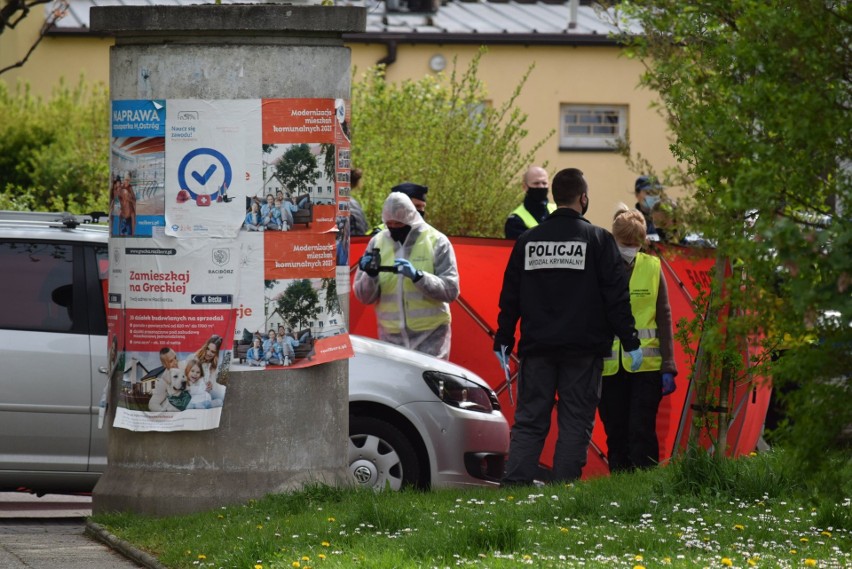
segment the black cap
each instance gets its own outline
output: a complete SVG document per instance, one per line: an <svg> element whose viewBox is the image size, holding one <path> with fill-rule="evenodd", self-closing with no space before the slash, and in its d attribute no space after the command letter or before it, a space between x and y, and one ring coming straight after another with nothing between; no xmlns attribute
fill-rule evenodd
<svg viewBox="0 0 852 569"><path fill-rule="evenodd" d="M658 191L664 188L657 182L655 178L647 176L641 176L636 179L635 186L635 192L637 193L644 190L647 191L651 191L655 190Z"/></svg>
<svg viewBox="0 0 852 569"><path fill-rule="evenodd" d="M391 192L400 192L406 194L411 198L426 201L426 194L428 191L428 187L409 182L405 182L391 188Z"/></svg>

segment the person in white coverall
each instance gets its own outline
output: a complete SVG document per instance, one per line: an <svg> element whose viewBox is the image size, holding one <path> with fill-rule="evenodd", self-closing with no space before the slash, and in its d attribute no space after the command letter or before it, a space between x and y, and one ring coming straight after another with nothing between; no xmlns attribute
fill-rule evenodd
<svg viewBox="0 0 852 569"><path fill-rule="evenodd" d="M448 360L451 344L451 319L449 303L459 297L459 278L454 250L448 238L423 220L409 197L402 192L391 192L384 203L382 217L387 227L372 237L363 256L360 260L354 283L354 294L361 303L375 304L379 339ZM374 250L378 250L380 271L375 271Z"/></svg>

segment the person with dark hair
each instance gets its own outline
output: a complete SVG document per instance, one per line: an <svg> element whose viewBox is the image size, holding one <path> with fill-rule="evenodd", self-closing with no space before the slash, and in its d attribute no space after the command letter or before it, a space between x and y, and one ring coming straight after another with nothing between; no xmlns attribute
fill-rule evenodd
<svg viewBox="0 0 852 569"><path fill-rule="evenodd" d="M362 170L358 168L353 168L350 173L350 236L357 236L366 235L369 227L363 210L359 202L355 199L354 194L359 185L362 174Z"/></svg>
<svg viewBox="0 0 852 569"><path fill-rule="evenodd" d="M652 216L652 212L655 205L661 201L661 193L663 188L653 176L642 175L636 179L634 189L637 202L636 207L643 215L646 225L647 238L651 241L657 241L661 240L660 232L654 223Z"/></svg>
<svg viewBox="0 0 852 569"><path fill-rule="evenodd" d="M632 359L632 369L638 369L642 361L639 338L631 311L627 275L614 238L607 230L593 225L583 217L589 205L588 187L581 170L570 168L558 172L553 180L552 192L557 209L542 222L519 237L511 253L505 272L499 303L498 327L493 347L502 367L508 368L508 355L514 347L516 325L520 319L518 401L511 433L509 456L503 480L505 485L532 484L538 478L540 456L549 430L554 403L557 407L558 437L553 462L552 481L563 482L579 479L585 464L601 390L603 358L610 354L615 333Z"/></svg>
<svg viewBox="0 0 852 569"><path fill-rule="evenodd" d="M619 341L614 341L611 353L604 361L602 392L598 410L607 436L607 459L610 472L652 467L659 462L659 448L656 429L657 412L662 398L676 390L675 378L677 371L674 354L672 317L666 283L659 258L639 251L646 243L646 225L642 213L623 204L619 204L613 220L612 232L628 275L632 311L639 334L643 355L642 366L637 370L631 370L630 363Z"/></svg>
<svg viewBox="0 0 852 569"><path fill-rule="evenodd" d="M516 239L526 230L536 226L548 216L557 207L548 201L548 183L549 177L546 170L538 166L530 166L521 178L525 194L523 203L510 213L504 225L504 234L507 239Z"/></svg>

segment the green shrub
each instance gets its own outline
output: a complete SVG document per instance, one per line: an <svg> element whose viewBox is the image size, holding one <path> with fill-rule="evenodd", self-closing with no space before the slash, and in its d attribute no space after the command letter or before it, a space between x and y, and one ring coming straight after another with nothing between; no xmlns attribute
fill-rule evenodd
<svg viewBox="0 0 852 569"><path fill-rule="evenodd" d="M109 155L109 101L106 89L101 85L89 86L81 79L73 89L62 81L47 101L32 95L28 87L20 85L12 92L0 82L0 205L3 209L67 211L81 213L97 210L106 211L108 203Z"/></svg>
<svg viewBox="0 0 852 569"><path fill-rule="evenodd" d="M426 76L417 81L407 80L397 84L388 82L382 66L372 68L354 82L352 93L352 164L364 170L361 186L355 197L360 201L371 224L381 224L381 208L390 188L406 180L429 186L427 221L446 234L455 235L502 237L505 218L521 199L520 173L535 162L535 153L551 135L532 144L529 152L521 152L521 145L528 132L523 128L528 116L513 105L533 67L521 78L511 98L499 107L488 106L484 87L477 74L484 51L480 51L465 71L457 73L454 60L451 75Z"/></svg>

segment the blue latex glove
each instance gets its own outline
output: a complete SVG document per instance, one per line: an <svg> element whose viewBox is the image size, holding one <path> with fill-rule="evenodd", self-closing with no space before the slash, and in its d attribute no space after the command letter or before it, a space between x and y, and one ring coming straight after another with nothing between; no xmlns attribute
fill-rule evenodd
<svg viewBox="0 0 852 569"><path fill-rule="evenodd" d="M666 396L672 393L676 390L676 386L674 376L672 373L663 373L661 382L662 384L662 395Z"/></svg>
<svg viewBox="0 0 852 569"><path fill-rule="evenodd" d="M634 372L638 371L641 365L643 360L643 356L642 352L641 347L627 353L631 356L631 371Z"/></svg>
<svg viewBox="0 0 852 569"><path fill-rule="evenodd" d="M501 353L501 350L494 350L494 353L500 363L502 369L506 369L508 366L508 354Z"/></svg>
<svg viewBox="0 0 852 569"><path fill-rule="evenodd" d="M358 264L360 269L364 272L366 270L372 260L373 256L370 252L365 252L363 256L360 259Z"/></svg>
<svg viewBox="0 0 852 569"><path fill-rule="evenodd" d="M418 271L407 259L398 258L394 260L394 264L397 268L397 272L400 273L409 278L414 282L422 278L422 272Z"/></svg>

